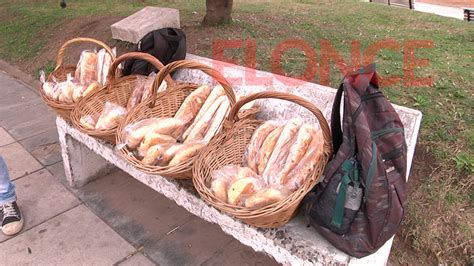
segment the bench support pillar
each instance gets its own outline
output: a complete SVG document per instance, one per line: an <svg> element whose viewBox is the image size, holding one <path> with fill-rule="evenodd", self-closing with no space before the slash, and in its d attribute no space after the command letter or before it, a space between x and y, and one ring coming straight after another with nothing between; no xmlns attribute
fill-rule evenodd
<svg viewBox="0 0 474 266"><path fill-rule="evenodd" d="M75 188L79 188L100 177L108 174L118 169L113 165L81 143L73 138L62 129L62 125L58 125L58 132L65 173L69 186Z"/></svg>

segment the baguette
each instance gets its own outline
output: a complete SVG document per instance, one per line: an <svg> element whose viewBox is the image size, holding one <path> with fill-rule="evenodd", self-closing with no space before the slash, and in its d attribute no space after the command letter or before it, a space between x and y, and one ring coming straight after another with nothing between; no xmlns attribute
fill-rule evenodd
<svg viewBox="0 0 474 266"><path fill-rule="evenodd" d="M268 161L273 152L278 139L282 132L284 128L284 126L283 125L278 127L269 134L262 144L261 148L258 152L257 164L256 167L258 171L256 172L261 175L264 171L266 167Z"/></svg>
<svg viewBox="0 0 474 266"><path fill-rule="evenodd" d="M324 143L322 135L322 131L318 131L313 138L309 146L305 155L301 159L298 163L289 173L285 180L284 186L291 190L295 190L300 187L303 183L313 171L318 162L320 161L323 154L323 145Z"/></svg>
<svg viewBox="0 0 474 266"><path fill-rule="evenodd" d="M222 87L223 86L217 85L211 92L209 95L193 121L197 121L201 119L207 112L210 107L219 97L224 95L224 91ZM183 139L187 139L186 138L194 127L196 123L194 123L184 132L183 137Z"/></svg>
<svg viewBox="0 0 474 266"><path fill-rule="evenodd" d="M85 90L82 95L82 97L85 97L89 94L95 91L100 88L100 84L96 82L92 82Z"/></svg>
<svg viewBox="0 0 474 266"><path fill-rule="evenodd" d="M280 184L286 183L286 178L288 174L298 163L306 153L309 146L312 140L316 136L316 131L314 127L305 123L300 129L296 138L295 143L291 147L289 152L288 157L280 174Z"/></svg>
<svg viewBox="0 0 474 266"><path fill-rule="evenodd" d="M204 137L204 143L208 143L217 133L221 129L223 122L225 118L228 114L230 110L230 102L226 99L220 106L216 113Z"/></svg>
<svg viewBox="0 0 474 266"><path fill-rule="evenodd" d="M183 145L182 144L182 148L178 150L171 161L170 160L169 166L172 166L180 164L195 157L198 153L204 146L202 143L191 143L193 144Z"/></svg>
<svg viewBox="0 0 474 266"><path fill-rule="evenodd" d="M203 85L198 88L188 95L176 113L174 117L178 119L185 120L189 123L195 117L201 108L211 91L208 85Z"/></svg>
<svg viewBox="0 0 474 266"><path fill-rule="evenodd" d="M262 176L266 180L268 184L279 184L279 175L281 172L288 156L291 145L295 142L297 133L302 125L301 119L295 118L289 120L285 126L281 134L269 159Z"/></svg>
<svg viewBox="0 0 474 266"><path fill-rule="evenodd" d="M167 165L174 157L177 152L181 149L182 149L183 144L179 143L176 143L167 148L163 155L161 162L163 165Z"/></svg>
<svg viewBox="0 0 474 266"><path fill-rule="evenodd" d="M210 106L205 115L204 115L198 120L194 120L193 124L195 125L185 140L185 144L187 142L199 140L203 140L206 132L210 125L212 121L212 118L215 117L217 111L222 103L226 100L226 96L221 96Z"/></svg>
<svg viewBox="0 0 474 266"><path fill-rule="evenodd" d="M256 129L252 137L248 148L247 161L248 166L255 171L258 172L257 161L258 152L261 148L263 143L270 133L275 130L278 126L275 121L267 121Z"/></svg>

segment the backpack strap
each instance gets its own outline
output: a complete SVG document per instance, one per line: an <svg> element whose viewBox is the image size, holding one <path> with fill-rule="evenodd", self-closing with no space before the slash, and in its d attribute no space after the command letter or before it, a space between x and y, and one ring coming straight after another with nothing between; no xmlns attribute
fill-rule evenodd
<svg viewBox="0 0 474 266"><path fill-rule="evenodd" d="M341 120L340 111L341 101L344 89L344 86L342 82L337 91L333 105L331 116L331 129L332 135L333 151L336 155L343 141L343 134L341 126Z"/></svg>

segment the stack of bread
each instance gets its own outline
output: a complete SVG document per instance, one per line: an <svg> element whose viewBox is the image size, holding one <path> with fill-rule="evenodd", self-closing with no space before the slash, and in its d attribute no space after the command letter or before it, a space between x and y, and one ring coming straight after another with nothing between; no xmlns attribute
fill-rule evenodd
<svg viewBox="0 0 474 266"><path fill-rule="evenodd" d="M301 186L312 173L323 154L323 143L322 132L312 125L303 123L301 119L295 118L288 121L267 121L256 129L249 144L245 157L247 167L232 165L225 166L220 169L211 172L211 181L209 185L214 195L222 201L233 205L251 208L259 208L282 200Z"/></svg>
<svg viewBox="0 0 474 266"><path fill-rule="evenodd" d="M109 69L112 62L112 57L103 48L98 52L87 50L82 52L74 74L68 72L66 81L58 82L54 76L52 76L50 81L46 81L44 72L41 70L40 77L40 81L43 83L42 88L47 97L52 100L64 103L74 103L96 90L106 83ZM115 54L115 47L113 51Z"/></svg>
<svg viewBox="0 0 474 266"><path fill-rule="evenodd" d="M100 114L96 114L88 115L81 117L80 121L81 125L88 129L95 129L104 130L111 129L118 125L125 117L128 111L123 107L114 103L110 102L106 102L104 106L103 110Z"/></svg>
<svg viewBox="0 0 474 266"><path fill-rule="evenodd" d="M213 89L206 85L199 87L186 97L179 109L173 117L157 118L151 118L145 119L125 127L123 133L124 139L124 143L118 145L126 145L129 151L146 165L153 166L174 166L192 159L214 136L220 129L226 116L230 110L230 104L222 86L218 85Z"/></svg>
<svg viewBox="0 0 474 266"><path fill-rule="evenodd" d="M129 111L138 104L142 102L146 99L150 97L152 93L152 86L156 76L156 72L152 72L149 76L137 76L136 84L128 101L127 106L127 110ZM157 92L161 92L167 90L167 84L164 80L159 87Z"/></svg>

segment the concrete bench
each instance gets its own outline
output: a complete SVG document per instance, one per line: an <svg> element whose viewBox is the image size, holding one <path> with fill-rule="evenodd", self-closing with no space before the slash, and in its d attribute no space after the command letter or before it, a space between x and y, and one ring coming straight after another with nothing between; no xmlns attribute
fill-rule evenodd
<svg viewBox="0 0 474 266"><path fill-rule="evenodd" d="M361 259L351 257L335 248L323 238L312 228L307 226L301 214L286 225L277 229L261 229L246 225L221 212L205 203L193 188L191 180L177 181L142 173L122 159L112 145L105 143L80 132L58 116L57 124L66 176L70 185L74 187L79 187L111 171L116 167L126 172L136 179L172 200L193 214L209 222L218 224L224 232L231 235L244 244L271 256L278 262L283 264L300 265L320 264L379 265L386 264L393 239L389 241L376 253ZM253 71L260 81L264 76L272 79L265 84L255 85L247 85L243 83L234 87L236 91L242 93L270 89L295 93L311 99L323 112L329 119L331 107L335 93L334 89L310 83L301 83L297 85L284 85L289 81L296 81L291 79L276 76L267 72ZM408 146L408 161L411 165L422 114L418 111L399 106L395 106L403 121L406 131L406 138ZM285 102L277 100L260 101L264 114L270 114L274 118L286 119L298 115L309 121L316 121L310 113ZM209 78L197 71L183 70L177 72L175 78L182 81L190 81L206 83L210 82ZM228 65L224 69L225 76L242 77L248 69L241 67ZM188 54L188 59L198 60L215 66L220 62Z"/></svg>

